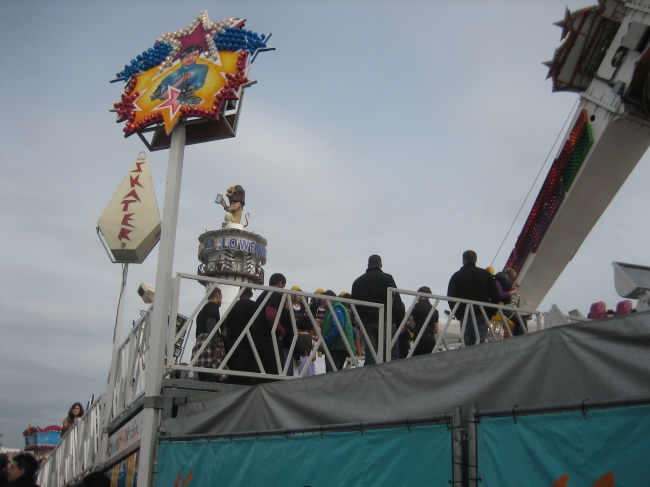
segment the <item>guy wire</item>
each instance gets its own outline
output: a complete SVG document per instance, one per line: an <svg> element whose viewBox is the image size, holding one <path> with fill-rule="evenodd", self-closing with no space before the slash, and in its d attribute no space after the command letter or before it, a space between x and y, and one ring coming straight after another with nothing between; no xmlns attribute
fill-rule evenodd
<svg viewBox="0 0 650 487"><path fill-rule="evenodd" d="M579 96L575 102L557 137L532 184L517 213L510 227L496 253L490 265L492 266L504 244L531 193L538 179L547 163L549 158L553 151L560 137L564 132L564 130L576 107L581 98Z"/></svg>

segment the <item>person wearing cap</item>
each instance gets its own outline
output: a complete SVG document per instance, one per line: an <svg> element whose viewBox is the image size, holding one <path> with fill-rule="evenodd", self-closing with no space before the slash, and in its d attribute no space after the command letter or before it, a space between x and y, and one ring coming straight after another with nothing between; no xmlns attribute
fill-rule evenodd
<svg viewBox="0 0 650 487"><path fill-rule="evenodd" d="M387 323L387 289L397 287L392 276L382 271L382 263L380 255L371 255L368 259L366 272L354 281L351 293L354 300L384 304L384 323ZM358 313L373 348L378 354L379 320L379 309L374 307L356 306ZM392 331L391 336L395 336L397 325L404 318L405 310L400 294L393 292L392 318L391 327ZM365 365L375 364L375 359L367 349L365 356ZM397 340L391 350L391 360L399 359Z"/></svg>
<svg viewBox="0 0 650 487"><path fill-rule="evenodd" d="M265 373L275 375L279 374L276 358L276 352L279 353L281 364L284 360L282 350L282 341L289 327L293 333L288 307L290 302L286 299L284 305L280 310L280 305L282 298L282 293L277 292L273 292L264 305L264 309L258 314L253 327L253 337L256 348ZM274 273L269 280L269 286L283 289L286 285L286 279L281 273ZM279 312L280 316L275 333L279 349L276 350L273 343L272 334L273 326ZM269 292L265 291L260 294L256 301L259 308ZM264 382L268 380L255 379L250 381L250 384Z"/></svg>
<svg viewBox="0 0 650 487"><path fill-rule="evenodd" d="M301 296L297 295L292 295L292 303L294 314L295 316L299 316L305 314L306 310L303 302ZM290 289L294 291L302 292L302 289L296 285Z"/></svg>
<svg viewBox="0 0 650 487"><path fill-rule="evenodd" d="M316 317L316 312L319 306L321 300L317 298L311 298L309 305L309 307L311 311L315 319ZM323 288L319 288L313 293L319 295L324 293L325 290Z"/></svg>

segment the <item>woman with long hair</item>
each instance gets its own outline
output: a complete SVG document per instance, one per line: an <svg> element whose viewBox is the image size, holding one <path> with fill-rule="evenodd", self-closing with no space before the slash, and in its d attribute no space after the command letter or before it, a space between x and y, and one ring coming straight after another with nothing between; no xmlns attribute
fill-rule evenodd
<svg viewBox="0 0 650 487"><path fill-rule="evenodd" d="M68 417L71 422L73 423L83 416L84 412L84 410L82 404L78 402L75 402L70 408L68 413Z"/></svg>

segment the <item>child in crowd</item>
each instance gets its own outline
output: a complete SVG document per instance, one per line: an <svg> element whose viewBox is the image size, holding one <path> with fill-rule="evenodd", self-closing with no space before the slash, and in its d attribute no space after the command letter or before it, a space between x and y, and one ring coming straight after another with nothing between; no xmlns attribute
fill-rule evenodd
<svg viewBox="0 0 650 487"><path fill-rule="evenodd" d="M293 354L293 358L294 376L298 376L302 374L303 370L307 367L303 377L307 377L316 375L314 360L315 360L315 353L313 350L313 338L310 332L313 328L310 318L305 315L296 316L296 326L298 333ZM310 362L310 355L312 357Z"/></svg>
<svg viewBox="0 0 650 487"><path fill-rule="evenodd" d="M63 418L62 426L61 437L64 437L70 429L73 423L68 417Z"/></svg>

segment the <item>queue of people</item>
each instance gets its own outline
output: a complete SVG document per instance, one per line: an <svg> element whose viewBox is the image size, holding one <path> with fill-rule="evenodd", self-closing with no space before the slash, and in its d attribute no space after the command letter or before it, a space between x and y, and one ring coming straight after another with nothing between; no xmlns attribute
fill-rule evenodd
<svg viewBox="0 0 650 487"><path fill-rule="evenodd" d="M314 361L326 351L322 345L317 348L319 334L312 328L314 322L319 328L329 354L325 361L326 372L342 370L351 355L364 358L366 366L374 364L378 348L380 307L356 306L356 310L365 330L369 343L364 344L352 308L336 299L313 299L309 302L299 295L283 297L283 292L263 291L254 302L252 289L246 288L220 328L206 344L209 335L220 320L221 289L215 287L208 297L208 302L196 317L196 343L192 352L193 359L199 353L194 365L205 368L218 368L232 347L233 352L225 369L245 372L310 376L315 374ZM469 249L462 256L463 267L450 278L447 296L495 304L509 303L519 287L514 269L507 269L493 277L488 271L476 266L477 254ZM406 358L411 350L413 341L417 341L412 356L428 354L433 351L439 331L439 314L432 306L428 296L419 296L410 317L391 350L391 360ZM383 323L387 323L387 289L398 288L392 276L383 271L381 257L373 254L368 260L366 272L352 283L351 292L343 291L337 297L383 304ZM465 347L485 342L488 326L480 313L476 313L477 337L473 323L467 323L463 336ZM265 379L200 372L197 379L204 381L217 381L248 385L264 382ZM393 292L392 307L391 336L395 336L398 327L405 315L405 307L399 294ZM284 275L276 272L270 278L267 286L284 289L287 281ZM449 300L449 308L462 319L466 305ZM334 291L318 288L314 294L336 298ZM418 288L419 293L432 294L428 286ZM292 286L293 291L303 291L299 286ZM292 320L295 320L296 337Z"/></svg>

